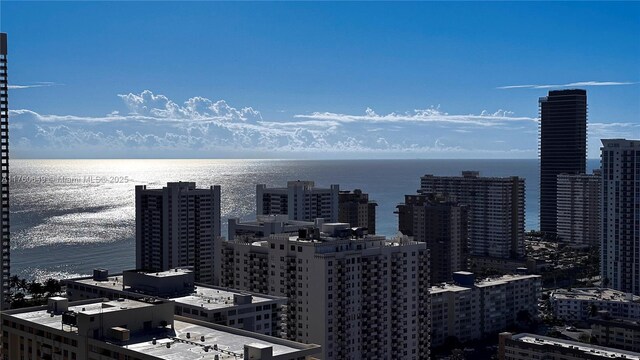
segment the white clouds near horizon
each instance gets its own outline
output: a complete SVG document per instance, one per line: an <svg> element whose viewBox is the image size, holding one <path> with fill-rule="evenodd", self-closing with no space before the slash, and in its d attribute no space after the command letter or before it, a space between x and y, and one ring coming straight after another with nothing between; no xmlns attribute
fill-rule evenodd
<svg viewBox="0 0 640 360"><path fill-rule="evenodd" d="M445 112L436 107L402 113L379 114L369 108L362 114L343 114L331 112L317 112L293 115L287 119L263 119L263 114L251 107L233 107L223 100L213 101L203 97L193 97L180 104L164 96L146 90L138 94L134 93L118 95L123 102L123 107L103 116L41 114L31 110L10 110L12 153L25 157L77 157L79 153L119 157L153 156L158 157L224 157L229 154L268 157L405 157L522 157L531 158L537 156L537 118L518 116L509 111L482 111L478 114L459 115ZM590 137L600 134L632 134L636 128L629 123L592 123L590 127Z"/></svg>
<svg viewBox="0 0 640 360"><path fill-rule="evenodd" d="M601 81L585 81L581 82L576 82L564 84L555 84L536 85L532 84L528 85L510 85L497 87L497 89L517 89L521 88L538 89L558 88L575 87L598 86L610 86L633 85L638 83L636 82L631 82Z"/></svg>

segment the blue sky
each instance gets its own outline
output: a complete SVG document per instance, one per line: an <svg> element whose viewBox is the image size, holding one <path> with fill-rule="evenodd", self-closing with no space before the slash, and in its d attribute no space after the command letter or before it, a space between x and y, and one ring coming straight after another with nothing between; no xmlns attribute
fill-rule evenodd
<svg viewBox="0 0 640 360"><path fill-rule="evenodd" d="M640 3L565 2L415 3L360 3L68 2L0 2L0 7L0 30L9 34L9 66L12 156L26 158L61 157L194 157L306 158L537 158L538 99L550 89L575 87L589 90L589 157L598 158L599 137L640 138Z"/></svg>

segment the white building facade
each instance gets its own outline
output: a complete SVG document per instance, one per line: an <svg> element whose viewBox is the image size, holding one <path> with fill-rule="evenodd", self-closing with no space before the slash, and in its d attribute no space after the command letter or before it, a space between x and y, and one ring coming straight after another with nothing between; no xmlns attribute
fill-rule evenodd
<svg viewBox="0 0 640 360"><path fill-rule="evenodd" d="M286 188L268 188L263 184L256 185L256 215L288 215L290 220L309 221L313 221L318 218L322 218L329 222L337 222L339 214L339 185L331 185L330 188L322 188L316 187L314 181L289 181Z"/></svg>
<svg viewBox="0 0 640 360"><path fill-rule="evenodd" d="M573 247L581 248L599 246L601 233L600 227L601 213L600 195L601 191L601 175L599 170L591 174L560 174L557 178L557 233L559 241Z"/></svg>
<svg viewBox="0 0 640 360"><path fill-rule="evenodd" d="M381 236L354 237L348 224L323 224L323 231L311 231L301 236L275 235L250 244L243 242L226 242L222 245L220 275L221 285L234 288L288 297L287 314L287 327L282 336L295 341L320 344L323 348L322 359L428 359L429 348L428 254L425 244L412 241L406 237L387 239Z"/></svg>

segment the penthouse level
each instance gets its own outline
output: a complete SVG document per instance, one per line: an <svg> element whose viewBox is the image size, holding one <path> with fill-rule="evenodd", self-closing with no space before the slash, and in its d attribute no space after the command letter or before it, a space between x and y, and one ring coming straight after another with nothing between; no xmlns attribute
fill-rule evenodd
<svg viewBox="0 0 640 360"><path fill-rule="evenodd" d="M321 350L317 345L307 345L182 317L174 316L173 301L152 299L144 301L128 300L109 301L93 300L71 303L65 298L53 298L47 306L2 312L2 360L8 360L33 358L42 359L98 360L109 359L146 360L247 359L265 360L270 359L305 359Z"/></svg>
<svg viewBox="0 0 640 360"><path fill-rule="evenodd" d="M274 336L280 331L282 306L288 302L286 298L199 284L193 283L193 271L186 269L173 269L165 272L147 272L132 270L123 272L122 274L110 275L104 270L94 270L94 276L64 280L63 283L66 287L66 295L71 301L101 298L117 299L121 298L138 299L150 296L161 297L175 301L175 314L218 324Z"/></svg>

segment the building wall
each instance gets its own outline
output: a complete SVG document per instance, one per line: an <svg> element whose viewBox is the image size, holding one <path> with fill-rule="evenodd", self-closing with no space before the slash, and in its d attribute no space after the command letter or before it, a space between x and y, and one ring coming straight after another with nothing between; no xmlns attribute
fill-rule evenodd
<svg viewBox="0 0 640 360"><path fill-rule="evenodd" d="M162 189L146 189L146 186L136 186L136 268L154 271L163 271L179 267L190 266L194 269L196 282L214 284L214 257L217 240L220 236L220 186L213 186L208 189L195 189L195 183L169 183Z"/></svg>
<svg viewBox="0 0 640 360"><path fill-rule="evenodd" d="M467 207L444 199L438 199L433 195L426 195L406 195L404 204L398 205L399 231L406 235L412 236L415 241L425 242L431 254L430 267L430 278L432 283L450 281L453 272L467 270L468 256L468 214Z"/></svg>
<svg viewBox="0 0 640 360"><path fill-rule="evenodd" d="M591 175L583 174L576 175L564 174L557 175L557 234L560 241L571 246L578 247L590 247L599 246L601 233L600 224L601 217L600 190L601 184L600 173Z"/></svg>
<svg viewBox="0 0 640 360"><path fill-rule="evenodd" d="M602 222L601 275L605 287L611 287L615 289L640 295L640 236L640 140L603 139L601 151L602 186Z"/></svg>
<svg viewBox="0 0 640 360"><path fill-rule="evenodd" d="M557 218L557 175L562 173L573 174L584 174L586 170L587 95L585 90L576 90L571 89L549 91L548 96L539 99L540 112L540 230L550 234L556 234Z"/></svg>
<svg viewBox="0 0 640 360"><path fill-rule="evenodd" d="M423 359L428 357L429 340L428 269L428 255L424 244L404 240L401 245L390 246L383 237L370 237L363 239L338 239L316 242L290 240L288 236L273 236L264 240L261 246L230 242L223 243L221 256L225 260L221 267L221 281L227 286L289 298L286 311L287 326L281 335L295 341L320 344L323 348L323 359L362 359L373 358L388 359L400 357L408 359Z"/></svg>
<svg viewBox="0 0 640 360"><path fill-rule="evenodd" d="M10 238L9 195L9 117L8 94L7 53L7 33L0 33L0 179L0 254L1 265L0 284L0 310L7 307L6 302L9 296L10 260Z"/></svg>
<svg viewBox="0 0 640 360"><path fill-rule="evenodd" d="M421 186L420 193L441 193L450 195L461 204L469 206L469 254L475 256L483 256L501 258L520 258L524 256L525 202L525 180L517 177L494 178L480 177L477 172L465 171L461 177L451 177L427 175L421 177Z"/></svg>
<svg viewBox="0 0 640 360"><path fill-rule="evenodd" d="M352 192L348 191L340 191L339 196L339 222L349 223L353 227L363 227L367 228L369 234L376 234L376 211L377 203L369 200L368 194L364 193L359 189L357 189Z"/></svg>
<svg viewBox="0 0 640 360"><path fill-rule="evenodd" d="M263 184L256 185L256 215L288 215L290 220L313 221L318 218L322 218L329 222L337 222L339 209L338 199L339 185L333 185L328 189L320 188L316 188L313 181L289 181L286 188L268 188Z"/></svg>

